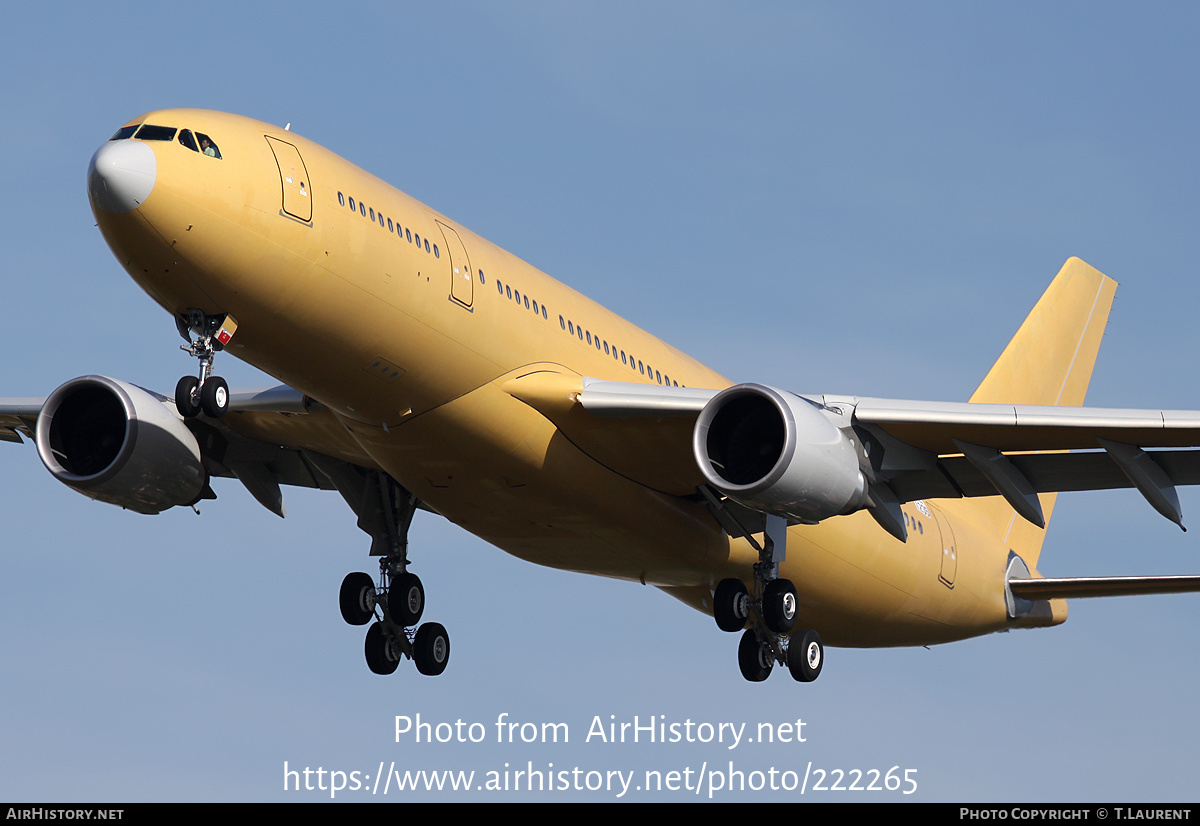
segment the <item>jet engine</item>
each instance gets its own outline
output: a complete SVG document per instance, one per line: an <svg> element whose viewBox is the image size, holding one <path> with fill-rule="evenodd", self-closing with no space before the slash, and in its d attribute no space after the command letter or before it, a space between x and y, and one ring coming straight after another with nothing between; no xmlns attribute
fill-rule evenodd
<svg viewBox="0 0 1200 826"><path fill-rule="evenodd" d="M857 451L847 435L828 418L817 404L795 395L757 384L742 384L721 391L706 404L697 420L693 435L693 448L696 461L709 484L736 502L760 511L812 523L839 514L854 512L867 504L867 482L860 469Z"/></svg>
<svg viewBox="0 0 1200 826"><path fill-rule="evenodd" d="M36 436L37 450L45 466L57 479L86 496L145 514L157 514L173 506L194 504L207 489L208 479L197 441L177 413L173 405L132 384L100 376L86 376L64 383L47 398L37 421Z"/></svg>

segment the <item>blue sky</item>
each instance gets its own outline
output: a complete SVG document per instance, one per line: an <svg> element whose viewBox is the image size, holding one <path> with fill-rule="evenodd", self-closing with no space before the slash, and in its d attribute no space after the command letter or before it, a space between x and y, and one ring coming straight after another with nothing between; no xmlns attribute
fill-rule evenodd
<svg viewBox="0 0 1200 826"><path fill-rule="evenodd" d="M1089 396L1091 405L1200 409L1197 369L1197 12L1187 4L1058 4L595 3L295 4L284 10L220 2L193 5L131 3L60 14L36 4L10 8L0 50L5 322L0 331L0 395L45 395L67 379L95 371L165 391L191 367L168 317L124 275L92 224L83 178L90 153L130 116L165 106L206 106L283 124L343 155L735 379L809 392L965 400L1064 259L1076 254L1121 282ZM321 800L329 793L284 793L283 765L375 773L381 761L405 769L499 770L521 768L641 771L734 764L741 771L916 768L919 800L1193 800L1200 603L1196 596L1075 601L1067 624L926 649L829 650L822 679L805 687L778 673L761 686L745 683L736 670L736 638L651 588L532 567L427 514L418 515L411 540L433 619L449 627L454 654L442 678L371 675L362 660L362 632L341 622L335 596L345 572L369 568L367 539L337 495L288 490L289 518L279 521L228 480L202 509L142 518L86 499L52 481L29 446L0 450L0 657L0 798L38 800ZM1047 575L1197 573L1196 532L1184 535L1131 492L1061 496L1040 566ZM583 741L592 719L805 724L805 743L614 745ZM394 716L491 724L504 712L512 721L568 724L568 744L395 743ZM614 800L604 791L474 795L482 800ZM226 356L219 369L236 386L270 381ZM719 793L720 800L800 800L794 792ZM804 799L876 801L889 793L809 793ZM1182 491L1185 524L1200 521L1200 496ZM692 793L640 793L634 799L693 800ZM344 792L337 799L400 799Z"/></svg>

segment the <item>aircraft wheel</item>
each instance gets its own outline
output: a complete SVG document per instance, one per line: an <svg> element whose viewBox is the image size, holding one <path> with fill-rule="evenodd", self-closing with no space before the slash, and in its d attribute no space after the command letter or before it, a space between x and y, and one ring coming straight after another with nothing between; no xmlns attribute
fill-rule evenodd
<svg viewBox="0 0 1200 826"><path fill-rule="evenodd" d="M740 670L744 678L749 681L758 682L765 680L771 672L773 665L773 661L764 648L760 645L753 629L747 629L743 634L739 646L738 657Z"/></svg>
<svg viewBox="0 0 1200 826"><path fill-rule="evenodd" d="M418 629L413 642L413 654L416 666L419 672L424 675L435 676L440 674L445 670L450 654L450 646L448 634L442 625L438 623L428 623L423 625Z"/></svg>
<svg viewBox="0 0 1200 826"><path fill-rule="evenodd" d="M796 621L797 605L796 589L789 579L775 579L767 583L763 592L762 604L765 623L770 630L776 633L785 634L791 631Z"/></svg>
<svg viewBox="0 0 1200 826"><path fill-rule="evenodd" d="M357 572L346 575L341 586L339 600L342 617L349 625L365 625L373 619L376 594L372 578L366 573Z"/></svg>
<svg viewBox="0 0 1200 826"><path fill-rule="evenodd" d="M713 609L714 617L719 628L727 632L736 632L744 628L748 615L748 590L740 579L728 578L720 581L715 589L713 597Z"/></svg>
<svg viewBox="0 0 1200 826"><path fill-rule="evenodd" d="M794 679L801 682L812 682L820 675L823 665L823 645L818 633L814 630L808 629L794 635L790 641L788 653L788 668Z"/></svg>
<svg viewBox="0 0 1200 826"><path fill-rule="evenodd" d="M201 387L200 396L200 406L204 413L213 418L219 418L227 412L230 398L227 384L223 378L216 376L210 376Z"/></svg>
<svg viewBox="0 0 1200 826"><path fill-rule="evenodd" d="M405 573L399 577L392 583L387 596L390 619L398 625L407 627L414 626L418 623L422 615L424 606L424 596L423 587L420 580L415 574Z"/></svg>
<svg viewBox="0 0 1200 826"><path fill-rule="evenodd" d="M368 666L373 673L384 675L391 674L397 669L400 659L400 654L392 642L384 632L382 622L376 622L369 627L365 640L364 649Z"/></svg>
<svg viewBox="0 0 1200 826"><path fill-rule="evenodd" d="M180 415L186 419L195 417L200 411L200 404L198 400L196 391L199 385L198 379L194 376L184 376L178 381L175 392L175 402Z"/></svg>

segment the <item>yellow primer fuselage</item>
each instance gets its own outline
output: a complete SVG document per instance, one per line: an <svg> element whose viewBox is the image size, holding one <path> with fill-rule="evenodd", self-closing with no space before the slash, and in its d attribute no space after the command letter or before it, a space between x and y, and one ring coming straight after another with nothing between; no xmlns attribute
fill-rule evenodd
<svg viewBox="0 0 1200 826"><path fill-rule="evenodd" d="M522 377L541 373L575 383L582 377L706 388L726 388L730 381L516 257L311 141L268 124L217 112L183 109L154 112L131 121L186 128L213 136L223 157L212 159L172 141L149 142L157 161L155 189L138 209L122 214L95 213L105 238L133 279L172 315L193 308L236 317L239 327L229 351L326 406L344 427L312 430L293 445L384 470L442 515L505 551L537 564L654 584L701 610L710 611L712 586L727 575L750 580L757 554L744 539L730 539L690 490L627 475L598 461L543 414L505 388ZM1057 600L1015 622L1007 617L1003 582L1011 548L1033 569L1043 533L1017 520L1018 540L996 526L1013 512L999 499L905 504L911 524L907 544L892 538L864 512L791 528L783 573L799 589L799 626L815 628L829 644L847 646L917 645L950 641L1012 627L1055 624L1065 619L1065 605ZM1041 497L1048 515L1054 497Z"/></svg>

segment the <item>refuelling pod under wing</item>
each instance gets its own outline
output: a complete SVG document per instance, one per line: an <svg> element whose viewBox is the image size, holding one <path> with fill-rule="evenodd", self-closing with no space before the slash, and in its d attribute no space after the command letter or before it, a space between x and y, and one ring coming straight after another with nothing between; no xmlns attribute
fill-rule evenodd
<svg viewBox="0 0 1200 826"><path fill-rule="evenodd" d="M46 467L58 480L86 496L145 514L156 514L177 505L192 505L208 491L208 478L197 441L171 404L132 384L101 376L86 376L64 383L47 398L37 422L36 441L38 452Z"/></svg>
<svg viewBox="0 0 1200 826"><path fill-rule="evenodd" d="M858 510L868 505L867 482L860 468L858 454L850 438L825 415L819 406L801 397L758 384L740 384L720 392L707 403L698 417L693 434L693 450L698 466L710 485L734 501L759 511L813 523L829 517Z"/></svg>

